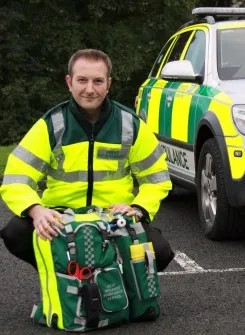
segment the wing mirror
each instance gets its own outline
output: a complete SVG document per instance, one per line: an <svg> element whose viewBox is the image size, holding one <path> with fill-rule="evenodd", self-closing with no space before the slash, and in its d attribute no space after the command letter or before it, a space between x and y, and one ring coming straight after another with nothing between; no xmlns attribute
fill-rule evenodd
<svg viewBox="0 0 245 335"><path fill-rule="evenodd" d="M166 64L165 65L162 70L160 75L162 79L173 80L185 81L189 81L198 82L200 85L203 81L203 77L199 74L195 74L194 71L193 67L190 61L186 60L180 60L176 61L172 61Z"/></svg>

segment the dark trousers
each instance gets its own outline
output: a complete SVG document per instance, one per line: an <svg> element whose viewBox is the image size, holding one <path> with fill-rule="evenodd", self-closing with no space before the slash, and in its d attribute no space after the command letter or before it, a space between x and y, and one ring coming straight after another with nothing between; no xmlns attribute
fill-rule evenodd
<svg viewBox="0 0 245 335"><path fill-rule="evenodd" d="M0 236L4 241L5 245L10 252L17 257L27 262L36 268L37 268L33 247L32 238L34 228L31 218L22 218L14 216L8 223L0 232ZM164 270L174 257L174 254L168 242L162 235L161 231L147 223L142 223L148 237L148 241L152 241L155 252L156 258L157 271L161 271Z"/></svg>

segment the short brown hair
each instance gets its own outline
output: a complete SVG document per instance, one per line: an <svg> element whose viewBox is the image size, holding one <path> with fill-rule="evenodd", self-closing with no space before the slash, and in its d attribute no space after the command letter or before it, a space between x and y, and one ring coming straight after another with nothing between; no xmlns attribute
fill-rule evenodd
<svg viewBox="0 0 245 335"><path fill-rule="evenodd" d="M74 64L78 59L83 58L89 60L99 61L102 60L105 64L107 68L108 72L108 77L110 77L112 69L112 63L108 55L102 51L101 50L93 49L81 49L83 50L78 50L77 52L73 54L69 60L68 65L68 73L71 77L73 74L73 68Z"/></svg>

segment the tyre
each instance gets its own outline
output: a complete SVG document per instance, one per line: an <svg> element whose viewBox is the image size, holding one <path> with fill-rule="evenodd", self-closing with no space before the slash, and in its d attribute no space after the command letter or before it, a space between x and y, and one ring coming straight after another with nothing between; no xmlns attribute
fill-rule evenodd
<svg viewBox="0 0 245 335"><path fill-rule="evenodd" d="M224 179L224 167L220 151L216 139L211 138L205 142L201 150L198 163L197 176L197 189L198 207L201 224L204 230L206 237L213 240L233 239L237 237L237 223L239 214L237 210L229 205L227 197Z"/></svg>

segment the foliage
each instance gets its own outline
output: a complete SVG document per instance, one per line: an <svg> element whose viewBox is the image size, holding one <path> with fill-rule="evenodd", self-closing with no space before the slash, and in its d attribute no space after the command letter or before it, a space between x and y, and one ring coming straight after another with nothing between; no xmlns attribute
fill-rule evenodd
<svg viewBox="0 0 245 335"><path fill-rule="evenodd" d="M0 146L0 177L2 176L4 171L7 160L8 157L12 150L14 149L15 145L11 145L13 146Z"/></svg>
<svg viewBox="0 0 245 335"><path fill-rule="evenodd" d="M1 44L0 57L0 96L1 102L0 125L0 144L7 145L18 141L30 127L47 109L69 97L64 78L66 73L68 60L75 51L82 48L95 48L102 49L110 55L113 63L113 85L109 96L133 108L135 98L139 86L149 73L154 60L166 40L178 27L191 18L191 9L198 5L198 1L191 0L187 1L181 0L177 3L170 0L89 0L16 0L6 1L2 0L0 8L0 40Z"/></svg>

